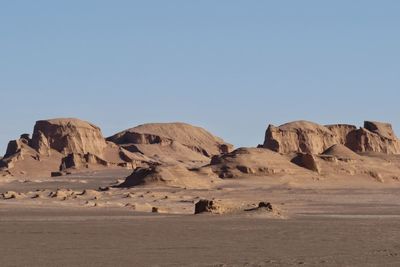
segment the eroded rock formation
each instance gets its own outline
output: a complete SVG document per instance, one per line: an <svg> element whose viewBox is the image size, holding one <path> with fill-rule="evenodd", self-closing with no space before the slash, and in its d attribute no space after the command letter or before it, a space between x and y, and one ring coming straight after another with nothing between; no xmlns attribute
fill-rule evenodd
<svg viewBox="0 0 400 267"><path fill-rule="evenodd" d="M319 154L337 142L337 139L333 132L326 127L307 121L296 121L276 127L270 124L265 135L264 147L283 154L294 153L304 153Z"/></svg>
<svg viewBox="0 0 400 267"><path fill-rule="evenodd" d="M50 120L43 120L36 122L31 142L30 143L32 147L42 154L48 154L51 149L55 150L65 155L72 153L79 153L83 154L90 153L97 155L101 155L106 147L107 145L105 140L101 132L100 128L90 123L77 119L54 119Z"/></svg>
<svg viewBox="0 0 400 267"><path fill-rule="evenodd" d="M16 176L26 175L31 176L54 176L57 174L62 175L62 171L66 171L69 169L77 170L83 168L96 167L114 167L133 168L138 166L141 160L145 161L145 157L141 155L133 155L127 151L123 151L117 146L111 143L107 143L101 133L100 129L92 124L78 119L53 119L38 121L35 125L32 138L27 134L21 135L20 139L9 142L6 153L0 161L0 169Z"/></svg>
<svg viewBox="0 0 400 267"><path fill-rule="evenodd" d="M352 150L356 152L376 152L390 154L400 154L400 143L393 131L391 125L387 123L383 123L366 121L363 128L357 129L355 126L342 124L322 126L311 122L303 121L297 121L282 125L278 127L271 125L268 128L265 135L264 147L283 154L296 153L300 153L321 154L330 147L337 144L344 145Z"/></svg>
<svg viewBox="0 0 400 267"><path fill-rule="evenodd" d="M207 162L212 156L227 153L232 150L232 146L221 139L211 134L202 128L183 123L156 123L141 125L121 132L106 139L121 146L127 150L136 153L141 153L157 161L171 163L171 161L192 163L199 162Z"/></svg>
<svg viewBox="0 0 400 267"><path fill-rule="evenodd" d="M240 148L232 152L220 156L216 156L212 158L209 168L221 178L237 178L245 176L263 176L282 175L297 172L301 173L302 169L291 163L289 158L281 155L273 151L261 148Z"/></svg>

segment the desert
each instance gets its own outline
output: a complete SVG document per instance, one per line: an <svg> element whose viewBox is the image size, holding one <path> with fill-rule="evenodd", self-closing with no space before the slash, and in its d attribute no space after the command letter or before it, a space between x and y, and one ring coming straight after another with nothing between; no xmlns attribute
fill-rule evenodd
<svg viewBox="0 0 400 267"><path fill-rule="evenodd" d="M36 258L33 265L50 267L54 263L81 266L95 265L106 266L117 258L120 265L155 266L263 266L286 265L331 266L335 265L372 266L381 263L395 266L399 261L396 225L399 217L400 167L399 142L390 124L367 120L362 127L338 124L325 126L307 121L295 121L277 127L270 125L266 128L265 138L260 146L237 148L202 128L183 123L153 123L140 125L105 138L97 125L75 118L59 118L39 121L34 126L32 138L27 134L9 142L5 155L1 160L0 202L2 251L8 251L3 257L6 266L28 265L31 257ZM34 246L45 234L49 238L41 247ZM29 257L20 257L12 251L21 251ZM88 252L82 261L74 255ZM100 248L97 252L89 251L92 246ZM65 252L67 244L76 244ZM231 247L227 244L228 240L237 244ZM63 257L57 256L63 250Z"/></svg>
<svg viewBox="0 0 400 267"><path fill-rule="evenodd" d="M74 0L0 1L0 267L259 267L263 266L362 267L400 266L400 33L400 1L390 0L281 1L207 0L197 1L167 0Z"/></svg>

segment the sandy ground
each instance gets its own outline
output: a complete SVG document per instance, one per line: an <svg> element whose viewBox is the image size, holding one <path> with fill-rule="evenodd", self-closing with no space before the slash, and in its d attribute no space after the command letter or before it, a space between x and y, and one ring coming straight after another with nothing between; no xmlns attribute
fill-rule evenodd
<svg viewBox="0 0 400 267"><path fill-rule="evenodd" d="M296 180L292 178L266 179L257 178L216 184L212 190L196 190L172 188L157 188L113 189L103 192L80 195L81 190L93 189L112 184L126 173L94 173L85 175L28 181L16 180L4 182L0 185L2 192L12 190L23 193L21 198L0 201L0 250L1 266L298 266L400 266L400 186L362 179L321 181L312 178ZM193 215L194 204L200 198L217 199L228 205L243 207L263 201L270 201L279 214L238 212L221 215ZM54 192L58 188L66 188L77 192L77 196L63 199L45 196L50 192ZM31 199L30 194L39 188L44 197ZM150 213L153 206L164 212L160 214Z"/></svg>

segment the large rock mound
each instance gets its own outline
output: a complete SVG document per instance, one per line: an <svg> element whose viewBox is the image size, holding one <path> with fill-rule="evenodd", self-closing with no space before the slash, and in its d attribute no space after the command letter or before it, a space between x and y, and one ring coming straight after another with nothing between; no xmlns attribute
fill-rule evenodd
<svg viewBox="0 0 400 267"><path fill-rule="evenodd" d="M364 124L364 128L361 128L352 132L348 136L346 146L356 152L362 153L363 152L373 152L389 154L400 154L400 142L394 133L390 124L384 123L372 122L366 121Z"/></svg>
<svg viewBox="0 0 400 267"><path fill-rule="evenodd" d="M213 157L210 166L204 168L209 168L221 178L236 178L248 176L268 176L289 174L297 172L302 173L303 169L291 163L290 159L270 150L259 148L240 148L230 153Z"/></svg>
<svg viewBox="0 0 400 267"><path fill-rule="evenodd" d="M52 149L57 151L65 155L72 153L79 153L83 154L90 153L97 155L101 155L107 146L107 144L101 132L100 128L88 122L77 119L65 118L60 119L44 120L36 122L31 142L30 143L32 147L42 154L49 154Z"/></svg>
<svg viewBox="0 0 400 267"><path fill-rule="evenodd" d="M276 127L270 124L266 132L263 147L283 154L298 153L320 154L334 145L343 145L358 153L365 152L376 152L388 154L400 154L400 143L393 131L392 126L387 123L383 123L366 121L363 128L358 129L353 125L340 124L323 126L307 121L296 121Z"/></svg>
<svg viewBox="0 0 400 267"><path fill-rule="evenodd" d="M164 164L160 165L158 164L154 164L148 167L139 167L135 169L131 175L126 178L124 182L116 187L126 188L140 186L165 186L185 188L209 188L212 183L212 177L208 177L204 175L201 175L195 171L190 170L181 164L172 164L174 165Z"/></svg>
<svg viewBox="0 0 400 267"><path fill-rule="evenodd" d="M146 164L148 159L144 156L140 154L135 154L125 150L112 143L107 143L101 133L100 129L92 124L78 119L53 119L38 121L35 125L32 140L28 134L24 134L17 140L13 140L9 142L6 153L0 161L0 170L8 173L14 176L37 176L48 177L55 174L60 175L76 170L94 168L111 168L115 167L132 168Z"/></svg>
<svg viewBox="0 0 400 267"><path fill-rule="evenodd" d="M181 162L203 162L208 161L211 156L229 152L233 146L225 142L220 138L213 135L202 128L183 123L155 123L142 125L120 132L106 139L119 145L132 152L138 152L155 159L161 162L174 160Z"/></svg>
<svg viewBox="0 0 400 267"><path fill-rule="evenodd" d="M265 135L265 139L263 147L277 152L286 154L291 153L304 153L319 154L337 142L337 139L334 133L326 127L307 121L296 121L276 127L270 124Z"/></svg>
<svg viewBox="0 0 400 267"><path fill-rule="evenodd" d="M360 156L350 149L343 145L337 144L332 146L325 151L324 151L322 155L325 156L335 157L336 159L344 161L355 160L359 159L361 157Z"/></svg>

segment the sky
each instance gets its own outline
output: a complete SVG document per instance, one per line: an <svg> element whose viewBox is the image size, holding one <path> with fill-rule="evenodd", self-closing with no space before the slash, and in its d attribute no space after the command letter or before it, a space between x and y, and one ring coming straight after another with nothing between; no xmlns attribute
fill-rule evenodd
<svg viewBox="0 0 400 267"><path fill-rule="evenodd" d="M279 125L289 121L304 119L322 124L347 123L362 126L364 120L390 121L400 136L400 1L394 0L339 0L331 1L309 0L300 1L222 0L148 0L144 1L102 0L34 0L0 1L0 154L4 151L9 140L18 138L21 133L32 133L35 120L62 117L77 117L98 125L106 136L142 123L182 121L203 127L237 146L254 146L263 142L265 130L269 124Z"/></svg>

